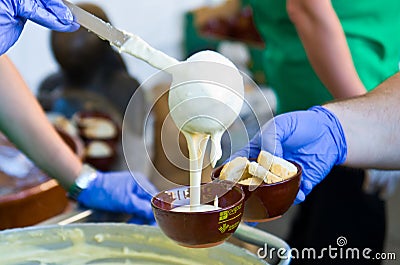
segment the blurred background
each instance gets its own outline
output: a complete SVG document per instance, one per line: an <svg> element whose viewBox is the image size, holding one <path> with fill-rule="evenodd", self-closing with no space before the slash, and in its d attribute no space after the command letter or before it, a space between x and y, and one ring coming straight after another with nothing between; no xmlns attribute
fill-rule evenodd
<svg viewBox="0 0 400 265"><path fill-rule="evenodd" d="M190 55L200 50L209 49L217 50L229 58L261 88L272 109L264 118L267 120L271 118L275 107L275 97L273 93L268 87L268 82L263 75L259 60L261 51L264 45L255 31L251 22L251 10L247 8L246 1L199 0L184 1L180 0L152 0L143 2L120 0L107 1L103 0L88 0L83 3L92 3L102 8L112 24L118 28L138 35L155 48L179 60L184 60ZM10 50L8 54L35 95L38 95L42 82L51 75L58 72L60 67L53 55L50 39L50 31L29 21L19 40ZM168 164L164 156L158 148L159 140L155 135L161 130L159 122L163 121L168 110L166 101L160 103L154 111L154 138L150 143L153 149L153 157L159 166L157 174L178 176L185 173ZM387 251L400 253L400 212L398 208L400 201L400 193L398 188L397 193L388 200L387 209L388 224L386 244ZM153 92L155 88L159 92L159 86L164 87L168 84L152 84L146 88L146 80L158 71L142 61L125 54L121 54L129 75L140 84L144 84L146 91L153 96L158 94ZM295 205L281 219L257 225L260 228L285 239L287 235L291 219L296 210ZM148 165L142 163L142 172L148 174L156 183L158 179ZM133 128L132 138L139 143L143 136L140 128ZM136 149L131 151L133 159L141 160ZM113 170L123 167L124 161L112 166ZM121 112L117 115L117 124L121 124L122 119ZM250 100L253 86L247 90ZM143 123L144 116L134 117ZM146 105L138 107L145 112ZM143 95L143 99L149 99L148 95ZM81 1L70 1L76 3L81 3Z"/></svg>
<svg viewBox="0 0 400 265"><path fill-rule="evenodd" d="M183 23L184 19L183 14L190 10L203 5L210 1L201 0L185 1L173 0L168 2L160 0L147 1L145 4L134 1L130 1L116 0L112 1L100 0L89 0L87 1L70 1L76 3L83 2L96 4L106 11L107 15L112 23L119 28L138 35L148 42L151 45L175 58L182 59L184 55L181 47L183 38ZM31 89L36 92L41 81L50 73L57 71L58 67L51 53L50 42L50 31L29 21L26 25L21 37L15 46L11 48L8 54L20 71ZM123 54L130 73L140 81L143 81L157 71L144 62Z"/></svg>

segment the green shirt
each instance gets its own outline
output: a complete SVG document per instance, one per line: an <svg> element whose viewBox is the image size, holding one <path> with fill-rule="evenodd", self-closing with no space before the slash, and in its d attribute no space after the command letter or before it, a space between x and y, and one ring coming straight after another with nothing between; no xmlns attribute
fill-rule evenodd
<svg viewBox="0 0 400 265"><path fill-rule="evenodd" d="M301 109L306 109L314 105L321 104L333 98L316 75L307 59L305 52L294 26L289 19L286 10L286 1L268 0L249 0L253 8L255 22L259 31L266 43L266 48L263 54L263 63L268 84L274 89L278 97L278 113ZM332 4L342 24L356 69L367 90L371 90L384 80L399 70L400 50L400 0L357 0L353 1L343 0L332 0Z"/></svg>

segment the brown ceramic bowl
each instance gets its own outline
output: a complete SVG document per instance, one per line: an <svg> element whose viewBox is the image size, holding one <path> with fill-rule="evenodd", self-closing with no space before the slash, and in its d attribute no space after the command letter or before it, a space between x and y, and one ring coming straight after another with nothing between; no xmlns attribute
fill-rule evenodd
<svg viewBox="0 0 400 265"><path fill-rule="evenodd" d="M170 210L176 207L189 204L189 187L185 186L158 193L151 201L155 218L159 226L166 236L183 246L194 248L202 248L215 246L222 243L233 234L241 221L243 210L245 196L242 190L231 182L225 181L221 182L217 181L201 185L201 204L208 204L213 205L213 201L216 195L218 195L219 201L218 205L221 209L203 212L175 212Z"/></svg>
<svg viewBox="0 0 400 265"><path fill-rule="evenodd" d="M282 216L290 207L293 203L299 190L301 178L302 170L300 166L296 163L291 161L297 168L299 173L292 177L283 181L270 184L264 183L259 186L255 189L251 191L250 186L238 184L243 190L245 194L245 206L243 220L250 222L264 222L276 219ZM223 166L221 166L212 171L212 180L218 179L218 178ZM250 161L256 161L256 159L250 159Z"/></svg>
<svg viewBox="0 0 400 265"><path fill-rule="evenodd" d="M96 111L80 111L75 113L72 119L76 125L79 131L79 133L83 140L87 143L94 140L99 140L108 142L110 145L114 145L118 142L120 133L120 129L117 123L107 114L102 112ZM102 135L100 131L96 133L92 132L92 134L87 133L88 126L84 124L85 119L90 119L94 120L97 118L99 123L106 122L110 124L114 127L115 133L108 135Z"/></svg>
<svg viewBox="0 0 400 265"><path fill-rule="evenodd" d="M27 174L26 178L18 178L10 175L0 170L0 230L9 228L24 227L36 224L63 212L68 205L68 201L65 190L58 184L56 180L52 179L46 175L36 167L33 167ZM79 138L72 136L58 128L57 131L70 148L76 153L80 159L83 155L83 144ZM18 149L2 135L0 135L0 146L6 146L16 151Z"/></svg>
<svg viewBox="0 0 400 265"><path fill-rule="evenodd" d="M112 167L116 161L117 157L117 152L115 146L111 145L107 142L103 141L92 141L86 144L84 160L86 164L87 163L91 165L97 169L101 171L108 171L113 168ZM91 152L91 147L95 145L102 145L103 147L104 148L108 150L108 153L104 153L98 154L93 150Z"/></svg>

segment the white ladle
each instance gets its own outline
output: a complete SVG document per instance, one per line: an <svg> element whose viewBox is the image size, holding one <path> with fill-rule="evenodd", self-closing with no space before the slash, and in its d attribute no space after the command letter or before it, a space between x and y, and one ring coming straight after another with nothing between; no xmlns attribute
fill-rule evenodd
<svg viewBox="0 0 400 265"><path fill-rule="evenodd" d="M195 54L182 63L177 60L152 47L138 36L121 31L73 4L64 0L65 4L69 7L78 23L95 33L103 39L110 41L111 45L116 46L120 51L134 56L148 63L156 68L172 74L172 82L169 94L169 107L171 116L177 126L185 135L188 140L189 151L196 160L191 162L191 168L202 171L199 167L202 163L205 149L209 136L211 136L212 144L211 156L210 160L213 168L222 155L220 143L222 135L238 116L243 104L244 94L244 88L242 76L233 63L219 53L208 51L203 51ZM193 181L191 176L191 188L199 189L200 181L198 177ZM198 195L196 201L189 203L193 205L200 205ZM195 144L190 144L189 137L194 140L199 141ZM192 134L202 134L198 137L192 137ZM194 147L200 149L194 151Z"/></svg>

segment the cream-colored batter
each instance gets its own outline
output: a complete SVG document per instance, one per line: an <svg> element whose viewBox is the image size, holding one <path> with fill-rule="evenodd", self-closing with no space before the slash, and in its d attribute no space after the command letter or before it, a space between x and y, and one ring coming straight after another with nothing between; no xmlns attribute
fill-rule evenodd
<svg viewBox="0 0 400 265"><path fill-rule="evenodd" d="M146 42L138 36L128 33L125 33L131 37L124 43L120 49L120 51L131 55L146 62L152 66L158 69L163 70L168 68L179 63L179 61L152 47Z"/></svg>
<svg viewBox="0 0 400 265"><path fill-rule="evenodd" d="M220 207L216 207L212 205L203 205L205 204L197 206L186 205L177 207L171 210L174 212L204 212L216 210L221 209Z"/></svg>
<svg viewBox="0 0 400 265"><path fill-rule="evenodd" d="M200 205L200 197L201 174L203 167L203 160L208 140L211 138L212 144L211 155L211 164L213 168L222 155L221 144L221 138L224 132L233 122L237 117L241 109L243 102L243 82L240 73L228 59L217 53L209 51L204 51L196 54L189 58L185 65L181 65L182 69L174 76L169 95L169 105L172 118L186 138L189 150L190 168L190 206L194 209ZM213 72L216 63L223 64L223 68L216 67L216 69L228 70L227 80L218 76L226 73ZM206 71L205 79L198 78L198 71ZM229 86L232 79L236 81L233 86Z"/></svg>
<svg viewBox="0 0 400 265"><path fill-rule="evenodd" d="M187 259L171 255L160 255L149 249L146 251L137 251L129 247L129 243L122 247L115 248L106 246L105 241L109 241L113 236L106 233L98 233L93 237L97 244L91 244L86 242L86 238L83 230L79 229L71 229L69 230L62 230L58 231L60 237L60 241L55 243L61 243L65 241L66 245L60 248L53 249L51 243L48 250L43 246L27 245L21 245L19 240L14 246L10 243L10 249L1 253L1 264L5 265L26 264L29 260L34 264L46 265L47 264L66 264L70 265L93 264L161 264L170 265L179 264L183 265L187 264ZM190 264L199 265L203 264L196 262ZM6 250L1 245L0 250ZM145 240L142 237L137 240ZM33 233L34 238L38 236ZM40 243L40 234L38 239ZM119 242L123 244L124 240ZM26 238L29 238L29 233Z"/></svg>
<svg viewBox="0 0 400 265"><path fill-rule="evenodd" d="M182 265L191 264L195 265L206 264L214 265L235 264L266 264L254 255L250 255L246 250L228 244L224 244L210 249L192 249L179 246L173 241L166 238L157 228L153 227L124 224L108 224L74 224L66 226L34 227L23 229L6 230L0 232L0 264L5 265L37 264L44 265L59 265L110 264L173 265Z"/></svg>
<svg viewBox="0 0 400 265"><path fill-rule="evenodd" d="M201 204L197 206L189 205L185 205L173 208L171 211L176 212L204 212L217 210L222 208L218 206L218 197L216 194L213 205Z"/></svg>
<svg viewBox="0 0 400 265"><path fill-rule="evenodd" d="M204 155L209 137L212 141L211 156L211 164L213 168L222 155L221 144L221 138L224 132L234 121L237 117L243 104L244 87L242 77L240 73L232 62L220 54L212 51L203 51L195 54L182 63L171 57L153 48L137 36L131 35L130 39L120 48L121 52L127 53L147 62L154 67L165 71L171 74L173 79L169 93L169 106L172 119L185 136L188 144L190 164L190 209L200 209L200 189ZM219 65L223 65L222 69Z"/></svg>

